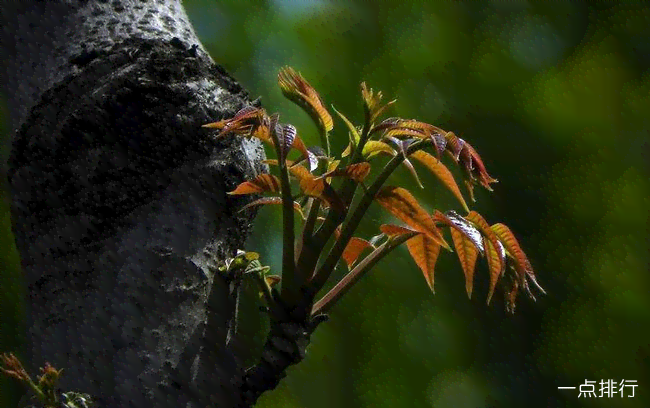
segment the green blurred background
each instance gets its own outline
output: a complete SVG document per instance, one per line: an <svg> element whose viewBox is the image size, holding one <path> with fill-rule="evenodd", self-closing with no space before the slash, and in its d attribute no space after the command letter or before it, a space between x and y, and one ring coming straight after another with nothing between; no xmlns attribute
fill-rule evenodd
<svg viewBox="0 0 650 408"><path fill-rule="evenodd" d="M415 118L453 131L471 143L482 156L490 174L500 180L492 194L479 189L474 207L491 223L503 222L510 226L523 245L547 294L534 302L521 296L515 316L506 315L501 295L486 307L487 267L479 262L473 298L466 299L463 274L454 254L442 253L438 263L434 296L404 247L397 250L345 297L315 334L306 360L292 369L276 391L263 395L259 407L583 407L650 407L650 310L648 264L648 166L650 114L650 4L577 3L348 1L342 2L285 0L251 2L194 0L186 2L188 13L208 51L256 97L260 95L267 111L282 113L281 120L295 124L308 144L318 143L314 128L305 115L282 97L275 80L279 67L289 64L303 73L325 100L358 122L363 118L358 86L362 80L398 102L390 115ZM0 351L18 348L22 290L4 200L0 209L2 279ZM262 208L247 249L260 252L264 261L280 269L280 211ZM561 386L578 386L586 380L638 380L634 398L578 398L578 390L557 390ZM408 186L428 209L460 209L451 195L423 171L424 190L418 189L405 171L399 171L391 182ZM264 324L250 301L245 303L242 333L253 351L261 346ZM376 234L378 223L391 220L375 207L359 235L366 237ZM343 149L347 139L342 122L335 121L334 148Z"/></svg>

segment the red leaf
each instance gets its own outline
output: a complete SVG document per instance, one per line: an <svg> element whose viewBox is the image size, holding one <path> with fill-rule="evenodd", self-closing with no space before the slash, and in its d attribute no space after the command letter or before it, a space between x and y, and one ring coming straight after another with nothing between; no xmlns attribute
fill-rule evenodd
<svg viewBox="0 0 650 408"><path fill-rule="evenodd" d="M280 192L280 183L276 176L266 174L260 174L255 179L241 183L236 189L228 193L231 195L238 195L259 193L268 192Z"/></svg>
<svg viewBox="0 0 650 408"><path fill-rule="evenodd" d="M479 184L488 190L493 191L489 184L499 182L489 175L481 158L475 150L470 144L465 142L465 143L460 160L462 165L464 166L472 181L477 179Z"/></svg>
<svg viewBox="0 0 650 408"><path fill-rule="evenodd" d="M460 261L465 276L466 284L466 290L469 298L471 298L473 287L473 279L475 266L479 251L472 241L457 229L451 228L450 230L459 261Z"/></svg>
<svg viewBox="0 0 650 408"><path fill-rule="evenodd" d="M423 234L419 231L416 231L409 228L398 226L400 225L388 224L382 224L378 229L389 237L387 238L393 238L408 234L413 234L411 233Z"/></svg>
<svg viewBox="0 0 650 408"><path fill-rule="evenodd" d="M388 186L381 189L376 196L375 200L390 213L416 230L422 232L447 249L452 250L445 241L433 220L425 210L420 206L415 198L404 188Z"/></svg>
<svg viewBox="0 0 650 408"><path fill-rule="evenodd" d="M381 232L390 238L393 238L399 236L416 232L419 234L422 232L412 230L412 229L399 226L391 224L382 224L380 227Z"/></svg>
<svg viewBox="0 0 650 408"><path fill-rule="evenodd" d="M452 174L449 170L440 160L429 154L423 151L417 151L409 155L425 165L446 187L446 188L450 190L462 205L464 210L469 212L469 209L459 188Z"/></svg>
<svg viewBox="0 0 650 408"><path fill-rule="evenodd" d="M500 246L496 235L481 215L474 211L471 211L465 218L473 223L480 230L484 237L483 243L490 273L490 287L487 300L488 305L492 297L496 284L504 269L505 263L500 250Z"/></svg>
<svg viewBox="0 0 650 408"><path fill-rule="evenodd" d="M508 254L515 262L515 268L518 275L519 281L526 289L527 287L526 277L543 293L545 293L541 286L537 283L535 275L531 265L528 259L511 230L506 225L498 223L491 226L498 239L504 246Z"/></svg>
<svg viewBox="0 0 650 408"><path fill-rule="evenodd" d="M309 171L312 171L316 169L318 165L318 160L315 154L309 151L304 143L300 137L296 136L293 143L292 147L299 151L302 155L302 159L307 160L309 164Z"/></svg>
<svg viewBox="0 0 650 408"><path fill-rule="evenodd" d="M434 272L435 266L440 250L440 245L428 235L420 234L406 241L407 247L411 256L421 270L431 290L435 293L434 288Z"/></svg>
<svg viewBox="0 0 650 408"><path fill-rule="evenodd" d="M481 234L471 223L459 215L454 211L448 211L445 215L436 209L432 217L436 223L441 223L463 234L466 238L470 240L482 255L484 251Z"/></svg>
<svg viewBox="0 0 650 408"><path fill-rule="evenodd" d="M357 182L362 182L366 178L369 173L371 168L369 162L362 162L347 166L344 168L337 168L326 173L320 176L321 178L343 176L351 179Z"/></svg>
<svg viewBox="0 0 650 408"><path fill-rule="evenodd" d="M320 97L313 87L297 72L292 67L283 67L278 74L278 81L282 91L283 95L303 108L322 129L326 132L332 131L333 126L333 121L331 116L325 107Z"/></svg>
<svg viewBox="0 0 650 408"><path fill-rule="evenodd" d="M363 251L368 248L373 247L370 243L364 239L356 237L351 237L342 255L342 259L343 258L347 265L348 269L351 269L351 267Z"/></svg>
<svg viewBox="0 0 650 408"><path fill-rule="evenodd" d="M282 197L263 197L256 200L244 206L241 210L256 206L265 205L282 205ZM293 205L296 212L300 215L302 219L306 219L298 202L294 202Z"/></svg>

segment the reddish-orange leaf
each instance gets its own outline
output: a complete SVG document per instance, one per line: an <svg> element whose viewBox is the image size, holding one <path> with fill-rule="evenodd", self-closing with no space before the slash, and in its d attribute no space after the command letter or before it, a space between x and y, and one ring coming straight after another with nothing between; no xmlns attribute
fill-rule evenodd
<svg viewBox="0 0 650 408"><path fill-rule="evenodd" d="M302 177L299 181L299 185L301 190L305 195L315 197L322 197L325 188L325 184L324 180L313 177Z"/></svg>
<svg viewBox="0 0 650 408"><path fill-rule="evenodd" d="M370 134L383 130L402 129L408 129L420 132L421 135L413 134L414 137L421 138L423 133L425 137L436 133L446 133L444 130L432 125L412 119L388 118L383 121L371 130Z"/></svg>
<svg viewBox="0 0 650 408"><path fill-rule="evenodd" d="M444 135L447 140L446 148L456 162L458 162L462 150L465 144L464 140L458 137L452 132L448 132Z"/></svg>
<svg viewBox="0 0 650 408"><path fill-rule="evenodd" d="M451 249L442 236L431 217L418 203L408 190L400 187L387 186L382 188L378 193L375 198L378 203L394 216L416 230L422 232L450 251Z"/></svg>
<svg viewBox="0 0 650 408"><path fill-rule="evenodd" d="M251 133L251 136L256 138L272 146L274 145L273 140L270 134L270 129L268 125L269 124L263 124L259 126Z"/></svg>
<svg viewBox="0 0 650 408"><path fill-rule="evenodd" d="M235 190L227 193L231 195L238 195L259 193L268 192L280 192L280 183L276 176L267 174L260 174L255 179L241 183Z"/></svg>
<svg viewBox="0 0 650 408"><path fill-rule="evenodd" d="M309 151L304 143L300 137L297 134L294 140L292 147L299 151L302 155L302 159L307 160L309 164L309 170L312 171L316 169L318 165L318 160L315 154Z"/></svg>
<svg viewBox="0 0 650 408"><path fill-rule="evenodd" d="M450 230L459 261L460 261L465 276L466 284L466 290L469 298L471 298L473 287L473 281L475 266L479 251L472 241L465 234L454 228L450 228Z"/></svg>
<svg viewBox="0 0 650 408"><path fill-rule="evenodd" d="M347 166L343 168L336 168L322 175L323 178L328 177L332 177L343 176L351 179L357 182L362 182L366 178L369 173L371 168L369 162L362 162Z"/></svg>
<svg viewBox="0 0 650 408"><path fill-rule="evenodd" d="M423 122L418 121L413 119L402 119L398 125L403 128L408 128L412 129L419 130L427 134L441 133L445 133L445 131L433 125Z"/></svg>
<svg viewBox="0 0 650 408"><path fill-rule="evenodd" d="M381 122L372 128L369 133L371 135L377 132L395 127L398 127L398 125L403 119L396 117L391 117L385 119Z"/></svg>
<svg viewBox="0 0 650 408"><path fill-rule="evenodd" d="M469 212L469 209L459 188L451 172L440 160L425 152L420 150L413 153L409 156L416 159L424 165L451 191L461 204L464 210Z"/></svg>
<svg viewBox="0 0 650 408"><path fill-rule="evenodd" d="M236 113L233 118L221 120L220 121L204 125L202 127L220 129L219 138L231 133L241 135L248 135L256 132L257 128L261 126L266 126L267 118L266 113L263 109L250 106L246 106Z"/></svg>
<svg viewBox="0 0 650 408"><path fill-rule="evenodd" d="M504 246L509 256L513 258L518 275L519 280L522 284L526 285L526 277L531 280L540 291L543 293L545 292L537 282L531 265L524 252L521 248L518 242L511 231L505 224L498 223L491 226L498 239Z"/></svg>
<svg viewBox="0 0 650 408"><path fill-rule="evenodd" d="M394 137L399 138L414 138L423 139L428 136L420 131L412 129L400 127L389 129L382 135L382 138Z"/></svg>
<svg viewBox="0 0 650 408"><path fill-rule="evenodd" d="M265 205L282 205L282 197L263 197L256 200L244 206L241 210L256 206ZM306 219L298 202L294 202L293 205L296 212L300 215L302 219Z"/></svg>
<svg viewBox="0 0 650 408"><path fill-rule="evenodd" d="M483 243L490 273L490 287L487 299L488 305L494 293L495 288L499 278L503 275L505 266L505 259L500 250L499 242L496 247L485 235L483 238Z"/></svg>
<svg viewBox="0 0 650 408"><path fill-rule="evenodd" d="M515 303L519 288L519 282L515 279L511 279L510 285L505 290L506 310L511 313L514 314L516 303Z"/></svg>
<svg viewBox="0 0 650 408"><path fill-rule="evenodd" d="M421 234L414 237L406 241L407 247L411 256L421 270L431 290L435 293L434 288L434 271L436 263L440 250L440 244L430 237L429 235Z"/></svg>
<svg viewBox="0 0 650 408"><path fill-rule="evenodd" d="M497 282L504 269L505 265L500 249L501 248L496 235L481 215L474 211L471 211L465 218L473 223L480 230L484 237L483 243L490 273L490 287L487 302L489 303L493 294Z"/></svg>
<svg viewBox="0 0 650 408"><path fill-rule="evenodd" d="M418 233L416 234L421 234L421 232L413 230L409 228L404 227L391 224L382 224L380 227L381 232L390 238L392 238L407 234Z"/></svg>
<svg viewBox="0 0 650 408"><path fill-rule="evenodd" d="M281 277L276 275L267 275L266 274L265 279L267 283L270 287L273 287L281 281Z"/></svg>
<svg viewBox="0 0 650 408"><path fill-rule="evenodd" d="M289 99L303 108L322 129L326 132L332 131L333 126L333 121L331 116L325 107L320 97L313 87L297 72L292 67L283 67L278 74L278 81L283 94Z"/></svg>
<svg viewBox="0 0 650 408"><path fill-rule="evenodd" d="M201 127L219 129L223 129L231 123L258 117L265 110L248 105L239 110L232 118L226 119L221 120L216 122L206 124Z"/></svg>
<svg viewBox="0 0 650 408"><path fill-rule="evenodd" d="M483 253L483 247L482 238L480 232L467 221L451 210L447 216L436 209L432 217L434 221L449 226L453 242L466 279L466 289L469 297L471 298L473 287L473 279L476 261L479 253Z"/></svg>
<svg viewBox="0 0 650 408"><path fill-rule="evenodd" d="M433 220L438 224L439 223L446 225L452 229L454 229L463 234L466 238L470 240L479 251L482 254L484 250L483 248L482 237L479 231L468 221L459 215L454 211L448 211L446 215L437 210L435 210L432 216Z"/></svg>
<svg viewBox="0 0 650 408"><path fill-rule="evenodd" d="M361 238L355 237L351 237L342 255L342 257L350 270L353 263L354 264L357 259L364 250L373 246L366 240Z"/></svg>
<svg viewBox="0 0 650 408"><path fill-rule="evenodd" d="M294 163L293 161L287 160L286 162L290 174L297 179L301 190L306 195L322 198L322 195L325 188L325 180L312 174L302 165ZM263 163L271 165L278 165L278 161L275 159L263 160Z"/></svg>

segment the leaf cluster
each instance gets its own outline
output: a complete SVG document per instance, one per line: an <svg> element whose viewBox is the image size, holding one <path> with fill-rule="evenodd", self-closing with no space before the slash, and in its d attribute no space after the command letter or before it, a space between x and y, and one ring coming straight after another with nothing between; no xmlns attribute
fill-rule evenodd
<svg viewBox="0 0 650 408"><path fill-rule="evenodd" d="M424 280L433 292L435 266L442 248L456 252L465 277L467 295L472 294L476 262L479 256L486 259L490 281L488 304L499 284L503 290L507 309L513 312L518 291L522 290L534 299L530 286L544 292L537 282L531 264L511 230L502 223L490 224L478 213L470 210L453 174L442 160L445 156L461 168L470 198L474 202L473 187L478 185L488 190L498 181L489 175L481 157L470 144L453 133L422 121L392 117L380 120L381 116L395 101L384 103L381 92L375 92L362 83L361 92L364 110L364 122L357 126L342 113L331 107L348 131L348 146L338 156L330 152L330 137L334 128L332 117L314 88L295 70L286 66L277 75L282 94L305 110L317 127L323 146L307 147L293 125L280 123L278 114L268 115L264 109L246 106L232 118L204 125L217 130L216 137L250 137L259 139L275 151L276 159L265 161L276 170L271 174L261 174L242 183L229 195L266 195L247 204L244 209L256 206L279 205L283 212L283 254L281 291L272 286L280 279L274 276L272 284L265 278L260 281L271 309L278 304L295 318L308 320L327 311L363 276L380 260L398 246L405 243L409 253L423 274ZM407 188L386 184L390 175L402 164L422 187L414 162L435 176L456 198L465 215L452 210L427 212ZM367 239L353 235L372 203L376 203L404 224L379 225L379 235ZM314 299L342 260L349 272L327 293L319 299ZM389 157L386 165L373 167L381 156ZM445 233L449 234L453 247L447 241Z"/></svg>

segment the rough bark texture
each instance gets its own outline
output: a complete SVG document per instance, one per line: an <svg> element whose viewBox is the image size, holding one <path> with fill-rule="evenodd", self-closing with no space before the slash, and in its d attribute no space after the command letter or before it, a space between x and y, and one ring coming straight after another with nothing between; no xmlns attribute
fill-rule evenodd
<svg viewBox="0 0 650 408"><path fill-rule="evenodd" d="M209 267L244 245L252 214L236 214L239 203L226 195L238 182L259 172L260 145L236 139L215 140L212 132L199 128L202 124L230 116L250 101L241 87L211 60L196 38L179 1L76 1L46 2L21 0L3 5L3 80L15 131L7 173L12 196L13 228L29 288L28 352L30 372L47 361L65 371L60 388L95 395L101 407L231 407L242 403L234 381L240 369L224 342L235 307L227 283Z"/></svg>

